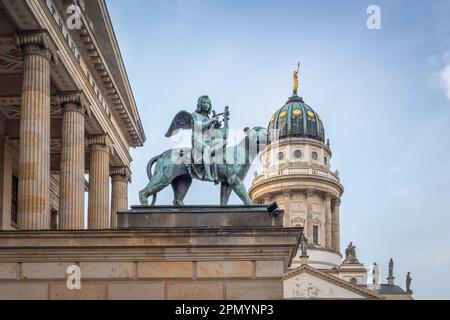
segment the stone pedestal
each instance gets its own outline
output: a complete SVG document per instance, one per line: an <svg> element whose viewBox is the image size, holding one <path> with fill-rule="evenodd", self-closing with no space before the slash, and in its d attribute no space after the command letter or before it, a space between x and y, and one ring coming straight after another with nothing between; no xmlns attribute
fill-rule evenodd
<svg viewBox="0 0 450 320"><path fill-rule="evenodd" d="M239 299L270 300L283 298L282 276L295 257L303 228L282 228L283 214L273 215L266 206L232 206L228 207L203 206L178 208L168 207L134 207L130 212L119 214L119 225L128 229L113 230L41 232L0 232L0 299L147 299L170 300L234 300ZM81 290L68 290L66 283L73 270L79 270Z"/></svg>
<svg viewBox="0 0 450 320"><path fill-rule="evenodd" d="M237 227L283 227L283 212L270 212L267 205L244 206L240 205L234 206L186 206L182 207L162 206L155 207L143 206L133 206L129 212L118 212L118 228L125 229L150 228L186 228L203 227L214 228Z"/></svg>
<svg viewBox="0 0 450 320"><path fill-rule="evenodd" d="M283 298L282 276L297 251L301 229L276 227L231 227L226 228L156 228L141 230L68 231L48 232L0 232L0 299L40 299L44 300L91 299L109 300L124 299L195 300L211 299L220 300L250 299L255 300L278 300ZM81 289L69 290L66 283L73 270L80 270Z"/></svg>

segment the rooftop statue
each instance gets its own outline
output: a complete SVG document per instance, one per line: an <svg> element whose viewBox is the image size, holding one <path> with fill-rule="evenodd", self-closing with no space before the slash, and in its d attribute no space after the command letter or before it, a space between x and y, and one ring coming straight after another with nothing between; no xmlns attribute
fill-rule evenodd
<svg viewBox="0 0 450 320"><path fill-rule="evenodd" d="M293 76L293 94L296 95L298 94L299 83L298 76L299 78L300 67L300 63L299 61L297 69L294 71Z"/></svg>
<svg viewBox="0 0 450 320"><path fill-rule="evenodd" d="M394 262L392 258L391 257L389 264L389 269L388 276L389 278L393 278L394 277L393 272L394 274Z"/></svg>
<svg viewBox="0 0 450 320"><path fill-rule="evenodd" d="M351 241L350 243L346 249L345 251L346 259L355 259L356 257L356 248Z"/></svg>
<svg viewBox="0 0 450 320"><path fill-rule="evenodd" d="M406 289L407 293L413 293L413 291L411 289L412 278L411 277L410 272L407 273L406 282Z"/></svg>
<svg viewBox="0 0 450 320"><path fill-rule="evenodd" d="M212 109L212 105L208 96L201 96L198 101L196 110L192 113L181 111L175 116L165 136L170 137L178 133L180 129L192 130L192 148L181 148L169 150L150 160L147 167L149 182L145 188L139 192L140 201L142 205L148 205L148 197L153 196L151 206L155 205L157 194L171 184L174 191L174 198L173 205L182 207L184 199L189 189L193 179L221 184L221 205L227 205L232 190L236 193L245 205L252 205L253 203L249 196L243 183L251 164L256 157L266 146L268 142L268 130L262 127L248 128L244 130L246 136L237 146L227 146L229 111L227 106L224 113L216 114ZM151 172L154 166L154 173Z"/></svg>

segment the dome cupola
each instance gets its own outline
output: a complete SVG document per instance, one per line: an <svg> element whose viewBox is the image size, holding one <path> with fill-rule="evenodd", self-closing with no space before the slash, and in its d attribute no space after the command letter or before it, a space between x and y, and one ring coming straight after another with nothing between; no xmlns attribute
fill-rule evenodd
<svg viewBox="0 0 450 320"><path fill-rule="evenodd" d="M322 120L319 115L296 94L294 94L281 109L275 112L270 121L268 128L271 135L270 141L276 141L288 137L301 137L313 139L323 142L325 142L325 132Z"/></svg>
<svg viewBox="0 0 450 320"><path fill-rule="evenodd" d="M270 141L277 141L284 138L291 137L303 137L325 142L325 132L323 124L319 115L309 106L308 106L298 94L299 83L298 76L300 69L300 62L296 71L294 71L293 78L293 94L284 106L277 111L272 117L268 126L270 134Z"/></svg>

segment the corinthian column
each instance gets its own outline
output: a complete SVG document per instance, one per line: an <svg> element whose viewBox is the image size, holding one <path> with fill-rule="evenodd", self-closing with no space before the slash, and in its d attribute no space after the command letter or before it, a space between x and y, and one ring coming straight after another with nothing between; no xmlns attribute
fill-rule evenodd
<svg viewBox="0 0 450 320"><path fill-rule="evenodd" d="M314 195L315 191L314 189L307 189L306 192L306 201L307 213L306 238L311 239L311 243L313 243L313 225L312 218L313 220L312 209L312 199Z"/></svg>
<svg viewBox="0 0 450 320"><path fill-rule="evenodd" d="M86 106L84 95L80 92L76 93L64 93L59 97L63 113L62 128L62 141L61 152L60 175L59 221L59 229L64 230L80 230L84 228L84 185L85 163L85 122Z"/></svg>
<svg viewBox="0 0 450 320"><path fill-rule="evenodd" d="M338 198L334 199L333 200L333 241L332 241L334 249L340 251L340 210L341 200Z"/></svg>
<svg viewBox="0 0 450 320"><path fill-rule="evenodd" d="M128 183L131 182L131 170L127 167L111 168L112 189L111 206L111 229L117 229L117 212L124 212L128 210Z"/></svg>
<svg viewBox="0 0 450 320"><path fill-rule="evenodd" d="M20 127L19 170L18 211L18 227L22 230L45 230L50 228L49 190L50 176L50 63L52 59L52 55L50 39L46 31L33 31L16 35L17 46L22 50L24 56Z"/></svg>
<svg viewBox="0 0 450 320"><path fill-rule="evenodd" d="M331 195L326 193L325 198L325 211L326 215L325 220L325 230L326 234L325 241L325 247L329 249L332 248L332 223L331 200Z"/></svg>
<svg viewBox="0 0 450 320"><path fill-rule="evenodd" d="M109 161L112 150L112 144L110 140L107 136L96 136L88 139L88 145L90 149L90 160L89 183L88 220L88 225L89 229L109 229L109 223Z"/></svg>

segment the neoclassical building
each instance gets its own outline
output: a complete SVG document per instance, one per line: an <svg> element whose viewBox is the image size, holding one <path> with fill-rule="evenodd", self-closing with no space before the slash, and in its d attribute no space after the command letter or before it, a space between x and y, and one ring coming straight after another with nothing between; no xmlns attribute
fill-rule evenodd
<svg viewBox="0 0 450 320"><path fill-rule="evenodd" d="M412 292L405 291L394 283L393 262L387 284L381 284L377 275L371 274L356 257L356 250L352 244L346 249L345 260L341 253L340 228L340 206L344 188L340 181L339 172L331 169L332 153L329 140L325 136L324 124L320 116L298 94L297 72L294 76L294 93L283 106L274 113L268 125L270 133L270 144L261 154L262 169L260 173L256 173L249 191L250 197L258 204L268 204L276 201L284 213L284 226L303 228L307 243L301 246L284 277L284 298L317 298L374 299L410 299ZM380 273L377 265L370 267L373 272Z"/></svg>
<svg viewBox="0 0 450 320"><path fill-rule="evenodd" d="M127 185L131 178L129 148L143 146L145 136L134 98L104 1L28 0L0 0L0 230L51 230L105 229L116 226L115 212L127 210ZM85 219L85 192L87 196L88 219Z"/></svg>

